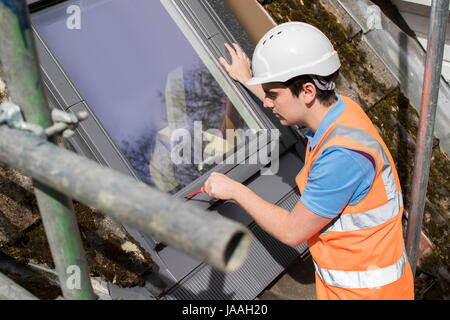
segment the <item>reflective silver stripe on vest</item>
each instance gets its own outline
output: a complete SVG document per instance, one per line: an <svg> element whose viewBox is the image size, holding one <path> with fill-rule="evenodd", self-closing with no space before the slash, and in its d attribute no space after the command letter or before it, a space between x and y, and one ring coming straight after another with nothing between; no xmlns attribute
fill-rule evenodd
<svg viewBox="0 0 450 320"><path fill-rule="evenodd" d="M375 149L378 153L382 161L383 165L381 174L385 186L386 192L388 199L395 197L397 190L394 177L392 172L390 163L386 153L383 148L378 141L366 132L366 131L359 129L342 125L337 125L332 131L326 138L321 145L324 146L328 141L337 136L342 136L350 139L360 143L369 148Z"/></svg>
<svg viewBox="0 0 450 320"><path fill-rule="evenodd" d="M318 267L314 261L315 270L325 284L338 287L354 289L361 288L377 288L391 283L400 279L403 274L407 257L405 251L402 257L394 264L390 266L382 268L378 268L377 266L371 266L365 271L349 271L331 270Z"/></svg>
<svg viewBox="0 0 450 320"><path fill-rule="evenodd" d="M390 220L399 214L399 210L403 205L402 197L401 193L397 193L396 197L390 200L384 205L374 209L364 212L360 213L348 214L343 214L337 219L324 232L332 231L341 232L351 231L369 228L380 225Z"/></svg>
<svg viewBox="0 0 450 320"><path fill-rule="evenodd" d="M395 217L398 213L403 204L401 192L397 191L394 177L389 160L385 151L378 141L368 134L366 131L359 129L342 125L337 125L325 139L321 145L322 147L333 138L337 136L342 136L360 143L368 148L375 149L379 155L382 161L381 175L383 180L388 201L385 205L379 207L362 213L348 214L341 215L322 232L334 231L341 232L359 230L377 226L386 222Z"/></svg>

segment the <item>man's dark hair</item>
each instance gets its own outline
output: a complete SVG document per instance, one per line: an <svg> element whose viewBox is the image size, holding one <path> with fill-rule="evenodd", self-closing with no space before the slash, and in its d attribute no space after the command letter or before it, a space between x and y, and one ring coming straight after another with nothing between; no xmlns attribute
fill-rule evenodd
<svg viewBox="0 0 450 320"><path fill-rule="evenodd" d="M303 88L303 85L309 82L315 85L317 91L316 95L318 99L323 105L328 107L332 105L336 101L335 97L335 93L334 89L332 90L322 90L318 88L313 79L314 75L303 75L292 78L285 82L283 84L290 89L291 93L296 97L298 97ZM327 83L331 81L336 81L339 73L339 70L334 73L328 76L320 77L321 82L325 82Z"/></svg>

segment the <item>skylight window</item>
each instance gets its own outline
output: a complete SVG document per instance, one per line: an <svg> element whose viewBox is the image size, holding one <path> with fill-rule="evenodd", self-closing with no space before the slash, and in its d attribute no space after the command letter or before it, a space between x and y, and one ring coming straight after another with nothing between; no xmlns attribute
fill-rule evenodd
<svg viewBox="0 0 450 320"><path fill-rule="evenodd" d="M113 0L82 1L71 0L33 14L32 22L43 39L111 138L143 181L169 193L175 193L214 167L223 155L237 149L246 140L232 135L238 130L259 129L241 105L236 109L230 99L224 92L224 84L219 85L191 44L160 2L152 0L134 0L131 5L129 1ZM174 161L174 146L178 147L183 153ZM194 140L200 132L200 139Z"/></svg>

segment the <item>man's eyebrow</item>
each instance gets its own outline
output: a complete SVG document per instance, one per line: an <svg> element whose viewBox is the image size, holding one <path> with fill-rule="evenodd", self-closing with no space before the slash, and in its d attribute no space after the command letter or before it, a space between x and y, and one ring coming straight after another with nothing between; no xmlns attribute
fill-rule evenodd
<svg viewBox="0 0 450 320"><path fill-rule="evenodd" d="M267 89L263 91L267 94L277 94L277 92L272 89Z"/></svg>

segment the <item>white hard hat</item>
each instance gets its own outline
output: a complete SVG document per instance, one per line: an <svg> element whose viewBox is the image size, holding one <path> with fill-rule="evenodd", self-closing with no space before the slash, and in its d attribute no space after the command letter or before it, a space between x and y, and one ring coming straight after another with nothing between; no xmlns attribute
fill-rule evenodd
<svg viewBox="0 0 450 320"><path fill-rule="evenodd" d="M308 24L300 22L288 22L277 26L268 31L261 39L258 43L253 54L252 62L253 78L246 82L247 85L253 85L271 82L284 82L299 75L308 75L327 76L332 74L338 70L340 66L339 58L331 43L325 35L318 29Z"/></svg>

